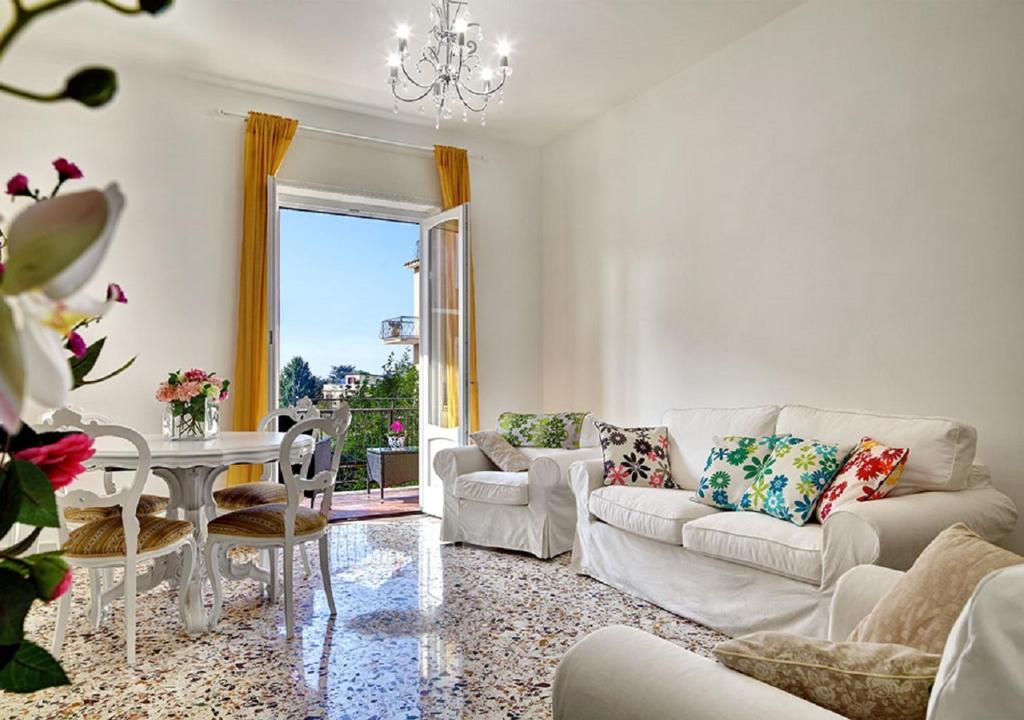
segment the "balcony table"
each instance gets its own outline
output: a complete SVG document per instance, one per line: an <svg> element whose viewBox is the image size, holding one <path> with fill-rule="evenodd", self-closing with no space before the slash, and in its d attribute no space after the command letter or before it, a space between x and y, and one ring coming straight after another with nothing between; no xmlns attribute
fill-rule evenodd
<svg viewBox="0 0 1024 720"><path fill-rule="evenodd" d="M188 520L193 523L199 551L192 579L188 587L182 622L188 632L197 633L209 629L202 599L202 584L206 578L202 552L206 537L206 523L217 513L212 494L214 481L228 466L236 464L265 464L277 460L285 433L273 432L245 432L227 431L210 440L196 441L168 439L159 434L144 434L151 451L151 472L165 481L169 489L169 504L167 516ZM135 452L115 438L98 438L91 464L111 470L134 470ZM139 592L155 587L166 579L175 585L180 570L177 555L156 559L154 567L138 579ZM223 568L223 572L233 578L251 577L266 582L270 577L253 563ZM100 603L102 608L124 591L119 585L104 591ZM298 436L294 446L299 452L314 443L310 436Z"/></svg>
<svg viewBox="0 0 1024 720"><path fill-rule="evenodd" d="M404 447L399 448L383 447L367 448L367 480L366 489L369 496L372 482L380 486L380 501L384 502L384 491L386 485L418 480L419 471L418 448L414 446L410 447Z"/></svg>

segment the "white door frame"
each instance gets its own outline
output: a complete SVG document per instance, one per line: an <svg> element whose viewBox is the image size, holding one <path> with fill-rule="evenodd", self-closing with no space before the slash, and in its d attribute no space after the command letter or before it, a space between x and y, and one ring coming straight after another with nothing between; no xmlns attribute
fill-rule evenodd
<svg viewBox="0 0 1024 720"><path fill-rule="evenodd" d="M420 478L420 501L423 511L429 514L440 516L443 508L443 487L433 468L433 458L443 446L468 445L469 376L468 367L469 350L468 285L469 272L466 243L469 227L469 204L466 203L421 221L420 250L420 438L419 446ZM432 315L430 296L431 284L430 231L439 225L453 220L458 223L457 255L458 309L459 342L458 347L459 406L458 410L459 424L454 430L429 424L430 394L432 384L430 380L431 333Z"/></svg>

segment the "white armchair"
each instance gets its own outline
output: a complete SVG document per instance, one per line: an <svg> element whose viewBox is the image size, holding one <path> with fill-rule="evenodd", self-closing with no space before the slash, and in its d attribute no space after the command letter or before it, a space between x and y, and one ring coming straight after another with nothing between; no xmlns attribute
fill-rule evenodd
<svg viewBox="0 0 1024 720"><path fill-rule="evenodd" d="M602 457L595 434L584 429L580 445L594 445L572 450L553 448L521 448L532 461L526 472L502 472L475 446L453 448L442 451L434 458L434 469L442 480L444 491L441 542L464 542L485 546L528 552L544 560L571 550L576 526L576 502L568 483L568 469L573 463Z"/></svg>
<svg viewBox="0 0 1024 720"><path fill-rule="evenodd" d="M690 720L747 720L840 719L837 714L639 630L622 626L609 626L588 635L570 649L559 664L553 684L554 720L655 720L683 718ZM1024 686L1018 673L1024 662L1024 566L1014 566L993 573L981 581L949 635L929 702L927 720L951 720L970 717L997 719L1017 717L1024 700ZM830 610L830 640L843 640L901 576L903 572L865 564L848 571L838 582Z"/></svg>

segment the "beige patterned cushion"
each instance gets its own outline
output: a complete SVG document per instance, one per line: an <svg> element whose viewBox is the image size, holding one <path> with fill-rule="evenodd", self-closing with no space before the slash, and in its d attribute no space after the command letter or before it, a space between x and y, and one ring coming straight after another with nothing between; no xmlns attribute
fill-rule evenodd
<svg viewBox="0 0 1024 720"><path fill-rule="evenodd" d="M213 493L214 499L217 506L228 510L240 510L266 504L287 503L287 490L285 485L277 482L253 482L226 487Z"/></svg>
<svg viewBox="0 0 1024 720"><path fill-rule="evenodd" d="M726 666L854 720L921 720L925 718L930 692L942 655L926 653L903 645L873 643L833 642L776 632L760 632L719 643L713 650L715 657Z"/></svg>
<svg viewBox="0 0 1024 720"><path fill-rule="evenodd" d="M208 523L207 529L209 534L252 537L285 537L285 513L287 508L286 504L272 504L231 512L220 516ZM299 536L317 532L326 526L327 518L315 510L299 506L295 521L295 535Z"/></svg>
<svg viewBox="0 0 1024 720"><path fill-rule="evenodd" d="M941 653L953 625L981 579L993 571L1009 566L1024 563L1024 557L988 543L962 523L957 523L941 533L926 547L910 569L881 599L872 611L854 628L848 639L854 641L904 644L930 653Z"/></svg>
<svg viewBox="0 0 1024 720"><path fill-rule="evenodd" d="M124 556L126 551L124 531L121 516L116 516L101 520L93 521L71 531L62 549L68 557L111 557ZM155 550L171 545L188 536L193 532L193 524L187 521L172 520L150 515L138 517L140 527L137 552L141 553Z"/></svg>
<svg viewBox="0 0 1024 720"><path fill-rule="evenodd" d="M490 460L501 470L505 472L520 472L528 470L530 466L530 459L520 450L512 445L499 433L495 431L480 431L470 435L471 439Z"/></svg>
<svg viewBox="0 0 1024 720"><path fill-rule="evenodd" d="M75 508L68 507L64 511L65 518L69 523L81 524L116 516L120 516L121 506L99 506L97 507ZM136 512L138 516L164 513L167 509L169 504L168 498L152 495L143 494L140 497Z"/></svg>

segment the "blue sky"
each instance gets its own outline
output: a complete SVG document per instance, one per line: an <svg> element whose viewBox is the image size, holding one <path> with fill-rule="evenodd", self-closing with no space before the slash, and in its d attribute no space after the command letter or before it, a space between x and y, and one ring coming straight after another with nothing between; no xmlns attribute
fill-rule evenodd
<svg viewBox="0 0 1024 720"><path fill-rule="evenodd" d="M325 376L333 365L348 363L370 372L378 372L390 352L404 350L406 346L386 346L378 338L380 322L389 317L413 314L413 272L402 265L415 257L419 225L337 215L282 209L280 215L280 266L281 292L280 363L282 367L296 354L305 357L316 375Z"/></svg>

